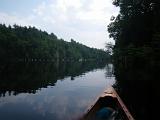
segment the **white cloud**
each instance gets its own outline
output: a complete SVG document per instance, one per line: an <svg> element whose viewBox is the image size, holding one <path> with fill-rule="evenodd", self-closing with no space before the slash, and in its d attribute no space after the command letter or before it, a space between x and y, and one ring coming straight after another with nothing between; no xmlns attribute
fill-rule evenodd
<svg viewBox="0 0 160 120"><path fill-rule="evenodd" d="M36 13L36 14L41 16L42 15L43 15L47 6L45 2L43 2L35 9L32 10Z"/></svg>
<svg viewBox="0 0 160 120"><path fill-rule="evenodd" d="M88 10L86 11L87 10L82 10L78 12L77 17L78 18L82 20L87 20L94 23L98 25L102 25L103 23L103 25L107 22L109 22L111 15L112 14L116 15L117 13L117 9L113 8L111 0L92 0L92 1L88 6Z"/></svg>
<svg viewBox="0 0 160 120"><path fill-rule="evenodd" d="M57 2L57 6L56 4L57 8L58 8L64 12L68 12L66 11L71 8L74 9L80 9L82 6L82 0L58 0Z"/></svg>
<svg viewBox="0 0 160 120"><path fill-rule="evenodd" d="M30 15L21 16L3 13L4 12L0 12L0 22L8 23L9 24L13 24L15 23L23 25L33 25L43 30L45 30L49 32L54 32L54 33L68 41L72 38L86 45L88 45L92 47L103 48L104 48L104 44L109 39L107 36L107 25L108 25L110 21L110 17L113 15L117 15L118 11L119 10L112 5L112 0L59 0L49 0L48 2L44 1L35 7Z"/></svg>
<svg viewBox="0 0 160 120"><path fill-rule="evenodd" d="M33 16L29 16L25 18L23 17L12 15L2 12L0 12L0 23L4 23L8 25L10 24L11 25L15 24L19 24L23 26L33 25L32 26L34 25L29 22L33 19Z"/></svg>

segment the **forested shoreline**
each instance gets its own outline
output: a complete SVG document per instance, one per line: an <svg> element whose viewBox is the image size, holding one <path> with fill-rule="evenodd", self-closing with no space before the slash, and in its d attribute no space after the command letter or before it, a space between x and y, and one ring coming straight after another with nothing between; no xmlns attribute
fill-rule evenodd
<svg viewBox="0 0 160 120"><path fill-rule="evenodd" d="M113 49L114 53L114 58L115 64L117 64L121 63L126 66L130 64L134 63L134 61L140 60L140 62L146 62L149 64L153 64L159 61L160 55L160 6L160 2L157 0L149 1L151 0L116 0L112 3L116 6L120 7L120 11L118 15L115 19L111 19L113 20L108 26L108 32L110 33L110 37L114 39L115 41L115 45Z"/></svg>
<svg viewBox="0 0 160 120"><path fill-rule="evenodd" d="M24 27L16 25L11 26L7 26L4 24L0 24L0 60L3 61L54 61L58 62L61 61L80 61L93 60L104 61L109 60L110 56L109 54L108 54L104 51L100 49L92 48L86 46L77 42L72 39L71 38L71 42L64 41L63 39L59 39L56 35L52 33L50 34L45 31L38 30L37 28L33 27L28 27L24 26Z"/></svg>
<svg viewBox="0 0 160 120"><path fill-rule="evenodd" d="M119 94L130 111L133 116L135 120L145 120L158 119L159 115L157 110L154 111L155 107L159 105L159 102L157 98L159 98L159 91L160 91L159 87L160 73L159 75L160 67L160 0L114 0L113 4L119 7L120 11L117 17L112 17L113 21L109 24L108 29L111 38L115 39L115 46L111 46L113 49L113 58L115 71L115 75L117 82L117 90Z"/></svg>

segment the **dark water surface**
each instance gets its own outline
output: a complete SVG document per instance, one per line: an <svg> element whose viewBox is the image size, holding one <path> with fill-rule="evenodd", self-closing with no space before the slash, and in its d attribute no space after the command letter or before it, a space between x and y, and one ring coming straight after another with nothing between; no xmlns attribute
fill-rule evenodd
<svg viewBox="0 0 160 120"><path fill-rule="evenodd" d="M133 62L129 62L126 64L118 64L113 67L115 67L115 71L116 83L117 91L121 97L123 101L126 105L132 114L135 119L136 120L159 120L160 118L159 119L160 94L160 61L156 61L158 62L156 64L155 61L150 62L149 59L147 62L143 60L143 62L140 58L139 60L134 60Z"/></svg>
<svg viewBox="0 0 160 120"><path fill-rule="evenodd" d="M112 64L106 64L91 62L87 63L79 62L77 63L68 63L64 64L64 63L59 64L47 63L33 63L23 64L23 63L7 65L1 65L0 70L0 120L65 120L70 120L79 118L84 112L87 108L96 98L101 92L109 86L115 84L115 79L113 75L113 69Z"/></svg>

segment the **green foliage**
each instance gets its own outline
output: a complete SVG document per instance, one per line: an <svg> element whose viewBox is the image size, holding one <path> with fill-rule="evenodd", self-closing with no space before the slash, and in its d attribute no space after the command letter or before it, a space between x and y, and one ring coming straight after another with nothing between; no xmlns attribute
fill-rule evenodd
<svg viewBox="0 0 160 120"><path fill-rule="evenodd" d="M115 45L113 49L115 75L117 82L116 86L118 86L122 97L128 108L133 115L136 120L147 120L157 118L156 113L153 114L147 111L153 110L155 105L156 106L158 102L153 98L158 98L159 84L160 77L159 73L160 67L160 1L158 0L115 0L113 4L120 7L120 12L118 16L109 24L108 29L110 35L115 41ZM147 97L150 93L153 97Z"/></svg>
<svg viewBox="0 0 160 120"><path fill-rule="evenodd" d="M115 60L125 61L130 60L128 59L132 57L138 58L142 58L145 60L152 59L152 61L157 59L160 58L160 21L160 4L159 0L114 0L113 4L120 7L120 11L119 15L115 18L115 20L108 25L108 30L110 34L109 36L111 37L115 40L114 53Z"/></svg>
<svg viewBox="0 0 160 120"><path fill-rule="evenodd" d="M72 39L71 38L71 42L67 42L62 39L58 39L56 35L52 34L54 33L48 34L47 32L39 30L34 27L22 27L17 25L11 26L13 27L0 24L0 60L5 61L59 61L77 61L94 60L98 60L103 61L101 60L106 60L109 58L109 54L102 50L97 49L88 47L77 42Z"/></svg>

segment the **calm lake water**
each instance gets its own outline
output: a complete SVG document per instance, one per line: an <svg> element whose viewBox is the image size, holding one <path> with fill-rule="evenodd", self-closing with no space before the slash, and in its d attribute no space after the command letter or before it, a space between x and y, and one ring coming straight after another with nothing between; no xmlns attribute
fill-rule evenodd
<svg viewBox="0 0 160 120"><path fill-rule="evenodd" d="M54 63L40 63L24 64L2 65L0 68L0 120L65 120L72 120L77 119L82 116L89 106L106 88L115 84L115 79L113 75L113 68L112 64L106 64L90 62L91 63L85 63L79 62L81 63L52 64Z"/></svg>

